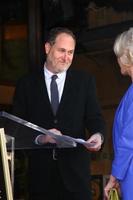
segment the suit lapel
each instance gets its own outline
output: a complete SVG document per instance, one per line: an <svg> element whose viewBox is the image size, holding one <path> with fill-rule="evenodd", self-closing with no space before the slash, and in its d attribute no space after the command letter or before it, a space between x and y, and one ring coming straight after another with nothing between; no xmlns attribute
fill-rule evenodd
<svg viewBox="0 0 133 200"><path fill-rule="evenodd" d="M40 100L41 98L43 103L44 101L45 105L44 104L45 108L47 106L52 112L51 108L51 104L49 99L47 90L45 81L44 76L44 71L42 70L41 69L37 77L37 83L36 81L39 93L38 95L40 95Z"/></svg>
<svg viewBox="0 0 133 200"><path fill-rule="evenodd" d="M62 110L62 107L63 109L66 104L67 106L68 100L69 99L72 97L73 91L73 85L72 72L68 70L66 77L65 83L62 96L59 107L58 112L60 112L60 110Z"/></svg>

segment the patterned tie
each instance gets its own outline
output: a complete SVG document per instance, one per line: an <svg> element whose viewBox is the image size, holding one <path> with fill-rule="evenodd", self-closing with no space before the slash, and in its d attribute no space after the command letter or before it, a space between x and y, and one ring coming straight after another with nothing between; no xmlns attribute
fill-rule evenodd
<svg viewBox="0 0 133 200"><path fill-rule="evenodd" d="M57 75L53 75L51 78L51 83L50 87L51 91L51 104L54 115L56 115L57 109L58 109L59 101L59 96L58 89L57 85L56 80L58 77Z"/></svg>

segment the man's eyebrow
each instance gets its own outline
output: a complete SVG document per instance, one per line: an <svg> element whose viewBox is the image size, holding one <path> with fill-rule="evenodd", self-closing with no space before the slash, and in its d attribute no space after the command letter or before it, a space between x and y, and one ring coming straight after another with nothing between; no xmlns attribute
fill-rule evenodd
<svg viewBox="0 0 133 200"><path fill-rule="evenodd" d="M58 49L70 52L74 52L74 49L72 49L68 50L64 48L60 48Z"/></svg>

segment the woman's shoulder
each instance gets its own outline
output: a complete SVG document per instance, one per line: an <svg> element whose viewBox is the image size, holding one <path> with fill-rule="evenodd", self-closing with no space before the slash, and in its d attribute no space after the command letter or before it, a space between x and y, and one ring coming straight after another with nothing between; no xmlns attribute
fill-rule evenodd
<svg viewBox="0 0 133 200"><path fill-rule="evenodd" d="M132 83L127 90L125 95L129 98L133 98L133 83Z"/></svg>
<svg viewBox="0 0 133 200"><path fill-rule="evenodd" d="M122 104L126 106L126 107L133 104L133 84L131 84L127 90L124 96L123 97L121 103L122 101Z"/></svg>

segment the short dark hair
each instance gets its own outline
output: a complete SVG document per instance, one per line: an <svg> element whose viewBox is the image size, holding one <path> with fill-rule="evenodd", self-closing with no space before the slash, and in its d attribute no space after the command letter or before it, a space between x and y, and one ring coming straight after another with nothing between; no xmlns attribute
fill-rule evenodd
<svg viewBox="0 0 133 200"><path fill-rule="evenodd" d="M76 44L76 38L74 34L70 29L63 27L55 27L57 28L52 28L49 33L47 37L46 42L51 43L49 44L54 44L56 39L59 34L64 33L68 34L69 35L74 39L74 40Z"/></svg>

